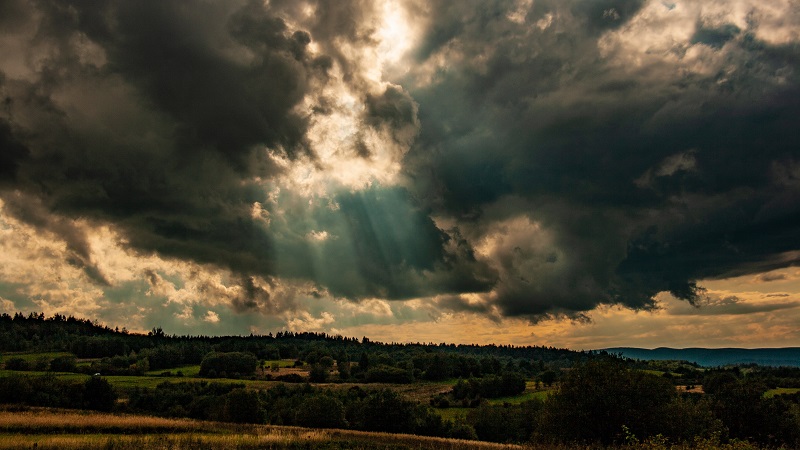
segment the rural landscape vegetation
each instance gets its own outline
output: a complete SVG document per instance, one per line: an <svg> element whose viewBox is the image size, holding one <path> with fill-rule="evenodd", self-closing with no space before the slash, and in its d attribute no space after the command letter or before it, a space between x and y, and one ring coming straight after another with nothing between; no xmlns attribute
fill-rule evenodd
<svg viewBox="0 0 800 450"><path fill-rule="evenodd" d="M396 344L315 333L280 332L265 336L174 336L156 328L145 335L110 328L83 318L16 313L0 315L0 404L0 448L332 448L494 448L522 446L537 448L796 448L800 442L800 367L767 367L754 364L707 368L683 360L633 360L603 351L579 352L558 348L420 343Z"/></svg>

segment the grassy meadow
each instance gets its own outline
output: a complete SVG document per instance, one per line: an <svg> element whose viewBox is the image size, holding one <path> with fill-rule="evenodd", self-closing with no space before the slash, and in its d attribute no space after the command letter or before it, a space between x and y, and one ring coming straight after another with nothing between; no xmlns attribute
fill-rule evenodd
<svg viewBox="0 0 800 450"><path fill-rule="evenodd" d="M522 446L397 434L260 425L243 425L131 415L118 415L80 411L37 408L27 408L19 410L0 410L0 449L34 448L41 449L225 449L305 449L309 448L332 449L442 449L461 450L522 449Z"/></svg>
<svg viewBox="0 0 800 450"><path fill-rule="evenodd" d="M0 449L89 450L170 450L175 449L254 450L258 449L399 450L407 449L422 450L560 450L577 449L584 450L610 448L637 450L759 450L756 446L739 441L722 444L715 440L697 440L689 444L671 445L657 438L641 442L635 440L622 446L606 447L591 445L539 444L513 445L409 435L332 429L311 429L307 428L263 425L241 425L184 419L171 419L134 415L122 415L70 410L42 408L7 408L0 410Z"/></svg>

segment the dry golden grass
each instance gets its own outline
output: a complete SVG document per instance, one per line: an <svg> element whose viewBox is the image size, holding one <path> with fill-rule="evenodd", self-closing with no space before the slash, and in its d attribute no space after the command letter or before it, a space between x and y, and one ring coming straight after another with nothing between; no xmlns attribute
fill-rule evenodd
<svg viewBox="0 0 800 450"><path fill-rule="evenodd" d="M125 415L116 415L77 411L38 409L18 412L8 411L0 411L0 432L6 433L19 431L48 432L54 430L68 432L73 430L77 432L99 432L120 430L129 432L178 431L191 431L198 428L198 422L184 419L169 419L147 416Z"/></svg>
<svg viewBox="0 0 800 450"><path fill-rule="evenodd" d="M328 449L432 449L472 450L518 449L523 447L489 443L386 433L379 433L342 430L325 430L263 425L238 425L180 419L167 419L147 416L117 415L79 411L33 408L23 411L0 410L0 449L33 448L46 449L263 449L323 448Z"/></svg>
<svg viewBox="0 0 800 450"><path fill-rule="evenodd" d="M183 419L169 419L145 416L108 414L92 412L38 408L25 408L24 410L0 409L0 450L10 449L65 450L81 449L96 450L141 450L156 449L163 450L184 449L245 450L267 449L282 450L316 449L337 450L399 450L404 449L427 450L549 450L602 449L592 445L558 445L538 444L522 446L409 435L341 430L327 430L265 425L240 425ZM745 442L720 443L714 440L698 440L692 443L675 445L658 439L615 448L626 450L757 450L758 448Z"/></svg>

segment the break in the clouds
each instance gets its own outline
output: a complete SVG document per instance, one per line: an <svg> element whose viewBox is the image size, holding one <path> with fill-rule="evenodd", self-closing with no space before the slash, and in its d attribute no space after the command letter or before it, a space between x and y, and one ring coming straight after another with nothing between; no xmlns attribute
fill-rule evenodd
<svg viewBox="0 0 800 450"><path fill-rule="evenodd" d="M800 257L800 134L796 132L800 115L800 12L793 2L612 0L454 2L387 1L65 2L11 0L0 7L0 187L5 249L0 293L3 309L34 307L77 310L111 319L115 308L145 327L156 324L158 306L166 307L178 328L228 331L287 326L327 330L441 319L453 314L473 314L498 324L507 318L586 317L600 305L652 310L664 291L708 311L765 312L745 302L714 303L701 286L709 280L748 276L766 283L784 280L766 273L795 265ZM8 266L43 263L51 269L29 278ZM766 308L795 308L791 299ZM14 244L15 232L30 241Z"/></svg>

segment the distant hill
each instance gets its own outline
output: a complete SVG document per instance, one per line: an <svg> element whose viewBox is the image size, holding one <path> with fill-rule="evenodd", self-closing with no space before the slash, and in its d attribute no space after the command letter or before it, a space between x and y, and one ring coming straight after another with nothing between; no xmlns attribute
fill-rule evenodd
<svg viewBox="0 0 800 450"><path fill-rule="evenodd" d="M625 357L644 360L682 360L696 363L702 366L710 367L753 363L764 366L785 366L800 367L800 347L747 349L735 348L721 348L717 349L699 348L691 348L681 349L665 348L647 349L622 347L604 349L609 353L616 354L621 354Z"/></svg>

